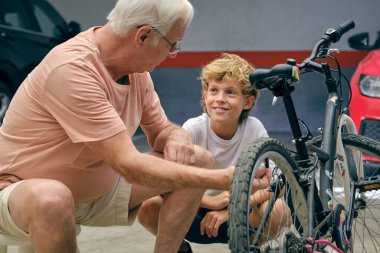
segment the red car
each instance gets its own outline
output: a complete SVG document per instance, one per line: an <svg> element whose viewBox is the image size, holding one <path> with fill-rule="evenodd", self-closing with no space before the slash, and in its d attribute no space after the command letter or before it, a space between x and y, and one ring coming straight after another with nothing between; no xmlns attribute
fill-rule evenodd
<svg viewBox="0 0 380 253"><path fill-rule="evenodd" d="M361 50L371 50L363 60L359 63L355 72L351 79L352 99L349 108L349 113L355 124L358 131L361 135L367 136L380 142L380 32L379 30L377 39L373 46L369 45L369 33L363 33L352 36L349 40L349 45L353 48ZM366 163L365 161L366 167L379 168L379 161L369 157L365 157Z"/></svg>

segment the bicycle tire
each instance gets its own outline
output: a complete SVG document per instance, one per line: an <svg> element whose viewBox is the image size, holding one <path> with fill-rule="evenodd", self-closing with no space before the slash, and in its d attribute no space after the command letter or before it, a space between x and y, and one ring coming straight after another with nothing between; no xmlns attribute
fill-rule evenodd
<svg viewBox="0 0 380 253"><path fill-rule="evenodd" d="M350 240L353 244L353 252L380 252L380 190L375 188L362 191L364 189L357 189L352 197L350 193L350 201L354 201L355 210L351 211L354 215L351 238ZM363 175L358 175L356 166L353 161L352 154L354 150L358 150L372 157L380 158L380 143L370 138L356 134L342 133L342 140L348 164L349 172L352 180L358 184L375 180L379 178L377 174L378 168L372 171L364 166L364 171ZM334 166L333 196L334 204L336 205L340 204L344 206L347 214L349 211L349 207L343 199L345 198L343 188L349 186L344 186L341 172L337 166ZM336 243L340 248L345 247L347 242L340 236L343 231L339 231L340 224L338 218L333 225L339 229L335 233L335 237ZM319 135L307 143L312 144L320 147L322 138ZM380 168L380 163L378 167Z"/></svg>
<svg viewBox="0 0 380 253"><path fill-rule="evenodd" d="M232 252L263 252L263 247L265 247L265 252L279 252L279 247L281 247L281 234L280 230L291 227L295 232L300 231L307 231L307 204L305 196L301 188L298 183L298 179L293 172L297 170L297 166L289 151L280 141L272 138L260 138L251 144L240 156L237 163L230 189L229 216L228 225L229 247ZM286 182L283 188L283 196L274 200L274 207L267 219L263 219L264 214L269 205L264 203L256 206L254 200L250 198L252 191L251 186L259 167L265 162L265 158L269 158L275 166L274 172L282 175ZM254 224L255 232L251 233L250 215L261 212L261 219L255 219L259 224ZM260 235L260 243L251 246L252 239L257 233ZM267 225L259 232L260 224ZM285 212L279 215L279 210L284 208ZM273 223L278 220L280 224ZM281 173L277 173L280 168ZM276 215L276 220L272 218ZM281 208L277 207L281 204Z"/></svg>
<svg viewBox="0 0 380 253"><path fill-rule="evenodd" d="M380 151L380 143L374 139L361 135L346 133L341 133L343 145L346 147L351 147L362 152L369 156L378 158ZM365 175L358 175L356 170L351 167L349 172L352 179L357 180L361 177L367 177L375 176L378 170L371 168L373 170L373 174L370 171L365 171ZM318 135L311 140L306 143L309 145L313 145L321 148L322 135ZM366 170L366 167L364 163L364 169Z"/></svg>

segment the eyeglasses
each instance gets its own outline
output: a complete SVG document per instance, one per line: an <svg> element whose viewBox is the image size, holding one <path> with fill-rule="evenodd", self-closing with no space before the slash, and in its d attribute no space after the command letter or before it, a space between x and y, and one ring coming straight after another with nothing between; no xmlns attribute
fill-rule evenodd
<svg viewBox="0 0 380 253"><path fill-rule="evenodd" d="M170 48L169 55L171 56L175 56L181 49L181 41L177 41L173 43L166 38L157 28L153 27L151 28L158 33L171 47Z"/></svg>

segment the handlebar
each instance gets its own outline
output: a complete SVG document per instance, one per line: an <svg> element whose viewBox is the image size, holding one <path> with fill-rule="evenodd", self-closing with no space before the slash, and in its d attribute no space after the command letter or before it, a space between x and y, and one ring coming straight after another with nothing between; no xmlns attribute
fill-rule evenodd
<svg viewBox="0 0 380 253"><path fill-rule="evenodd" d="M339 41L342 35L351 29L352 29L355 27L355 23L351 20L349 20L340 25L336 28L328 28L325 34L327 34L321 38L327 42L330 42L335 43Z"/></svg>
<svg viewBox="0 0 380 253"><path fill-rule="evenodd" d="M326 31L324 36L317 43L314 47L310 56L306 59L300 64L296 67L291 64L279 64L270 69L257 69L252 72L249 77L250 82L255 88L260 89L266 88L270 89L274 88L275 84L274 80L293 79L291 80L297 79L295 72L295 68L299 67L298 70L308 69L314 71L325 74L326 70L325 67L318 63L314 62L315 59L320 58L326 58L329 48L331 43L335 43L339 41L342 35L351 29L355 28L355 23L351 20L349 20L335 28L330 28Z"/></svg>

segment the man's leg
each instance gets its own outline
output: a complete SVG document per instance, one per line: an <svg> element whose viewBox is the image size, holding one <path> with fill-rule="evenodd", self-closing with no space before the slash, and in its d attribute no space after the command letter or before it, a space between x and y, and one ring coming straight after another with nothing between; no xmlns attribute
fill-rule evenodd
<svg viewBox="0 0 380 253"><path fill-rule="evenodd" d="M157 197L148 201L147 205L144 203L139 213L139 221L152 233L156 234L157 236L155 248L155 252L177 252L179 247L189 228L199 207L200 201L204 193L204 189L187 189L179 191L164 194L163 198ZM196 166L207 168L212 168L214 164L213 155L203 148L196 146L195 152L196 156ZM132 193L134 192L132 187Z"/></svg>
<svg viewBox="0 0 380 253"><path fill-rule="evenodd" d="M192 222L199 207L200 201L205 190L186 190L173 192L164 196L162 205L160 210L158 223L157 236L155 248L155 252L177 252Z"/></svg>
<svg viewBox="0 0 380 253"><path fill-rule="evenodd" d="M39 253L53 253L57 252L64 253L76 253L76 230L74 214L74 201L70 190L63 184L55 180L37 179L31 179L25 180L15 187L9 196L8 205L9 211L15 224L25 232L29 233L34 250Z"/></svg>

